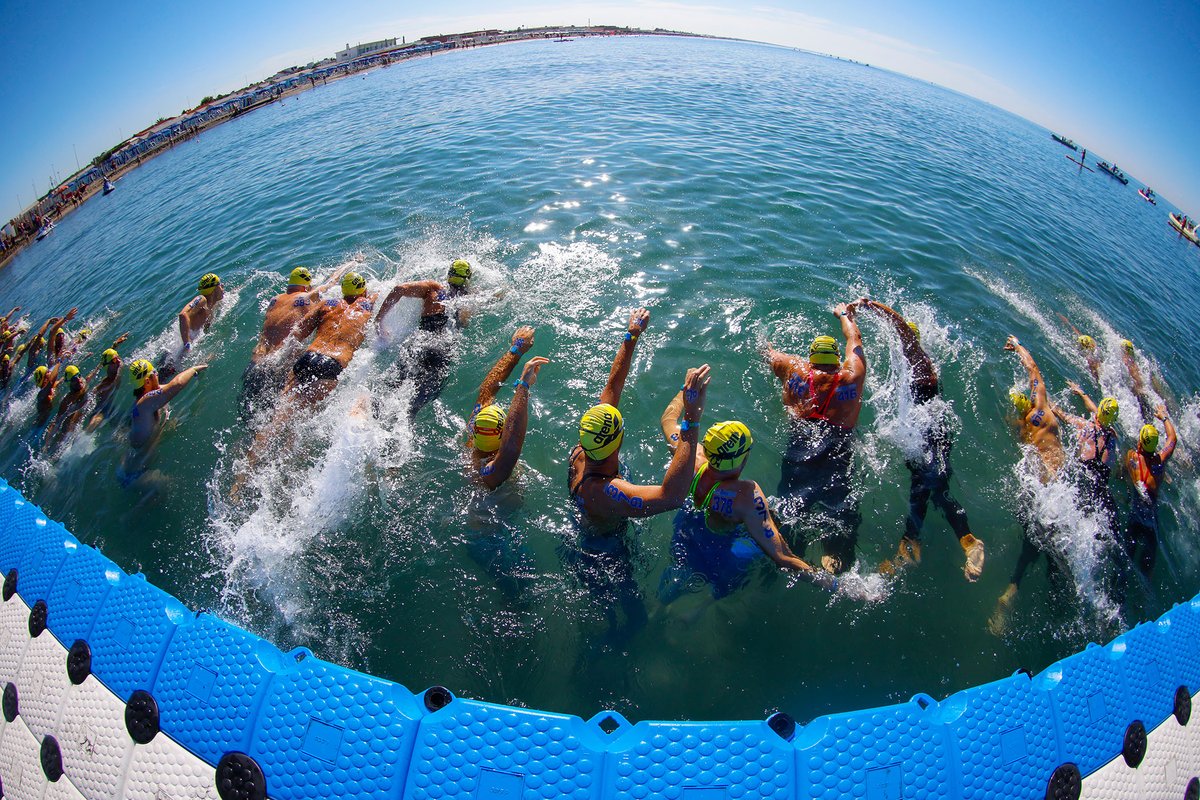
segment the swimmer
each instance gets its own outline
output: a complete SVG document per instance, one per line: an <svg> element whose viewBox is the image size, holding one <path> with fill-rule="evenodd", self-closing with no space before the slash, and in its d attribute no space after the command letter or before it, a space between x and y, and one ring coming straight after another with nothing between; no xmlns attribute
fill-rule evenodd
<svg viewBox="0 0 1200 800"><path fill-rule="evenodd" d="M102 352L98 369L103 368L107 372L93 392L95 400L92 416L89 420L85 430L89 432L95 431L110 413L112 401L119 385L123 361L114 346Z"/></svg>
<svg viewBox="0 0 1200 800"><path fill-rule="evenodd" d="M856 305L840 304L833 311L840 322L847 349L845 362L841 359L836 341L828 335L814 338L807 359L776 350L767 342L763 353L783 387L782 401L791 421L790 442L783 459L781 479L777 491L785 507L793 506L792 512L823 512L821 566L834 575L849 570L854 561L858 526L861 519L857 500L852 491L853 453L853 430L859 417L866 374L866 362L862 338L855 317Z"/></svg>
<svg viewBox="0 0 1200 800"><path fill-rule="evenodd" d="M695 456L692 479L687 495L691 502L676 515L672 549L674 565L665 572L660 582L659 599L668 604L685 590L692 575L703 575L710 584L714 600L726 596L743 585L748 570L757 556L764 554L779 567L796 572L802 579L832 591L837 589L837 580L830 575L815 569L792 552L775 523L766 497L758 483L741 477L754 444L750 430L740 420L716 423L708 429ZM674 451L682 437L680 418L684 411L684 394L681 390L673 399L662 416L663 431L669 447Z"/></svg>
<svg viewBox="0 0 1200 800"><path fill-rule="evenodd" d="M1040 465L1039 480L1045 486L1058 479L1066 459L1060 437L1058 421L1048 397L1040 371L1032 357L1015 336L1009 336L1005 346L1006 350L1016 352L1029 377L1029 393L1010 392L1010 399L1015 410L1020 441L1032 446L1038 455ZM1005 591L998 599L996 606L988 621L989 631L998 637L1007 633L1016 596L1026 570L1044 553L1047 557L1047 568L1052 574L1059 570L1059 557L1045 548L1055 539L1053 525L1032 517L1031 510L1023 504L1017 513L1022 522L1022 545L1016 566Z"/></svg>
<svg viewBox="0 0 1200 800"><path fill-rule="evenodd" d="M130 443L135 450L147 450L161 430L162 412L170 401L197 375L207 369L207 365L199 365L182 371L166 384L160 386L157 372L149 361L140 359L133 362L129 369L135 400L131 413Z"/></svg>
<svg viewBox="0 0 1200 800"><path fill-rule="evenodd" d="M348 365L365 338L367 326L373 315L377 293L367 293L365 277L355 272L348 272L341 280L342 300L330 299L320 304L302 319L295 329L294 337L302 340L313 334L312 343L295 363L284 390L286 394L311 406L322 402L336 386L340 374ZM284 412L288 417L293 409L285 407Z"/></svg>
<svg viewBox="0 0 1200 800"><path fill-rule="evenodd" d="M347 367L365 338L367 327L373 316L378 293L367 293L365 277L356 272L347 272L340 281L343 299L329 299L319 304L300 321L293 335L301 340L313 335L310 345L293 366L273 419L256 436L247 454L246 468L251 469L261 460L263 453L294 440L282 430L292 416L300 409L310 410L323 402L336 387L341 373ZM248 475L245 469L235 476L230 496L236 500Z"/></svg>
<svg viewBox="0 0 1200 800"><path fill-rule="evenodd" d="M255 403L272 390L276 395L282 390L287 378L286 369L274 368L265 360L289 343L299 341L293 335L306 315L311 312L323 292L338 283L351 266L346 265L334 272L329 281L316 287L312 287L313 275L307 267L297 266L290 273L286 290L270 300L267 306L263 327L259 339L243 376L243 386L239 399L239 408L244 417Z"/></svg>
<svg viewBox="0 0 1200 800"><path fill-rule="evenodd" d="M1176 431L1164 405L1159 405L1154 416L1163 423L1167 443L1159 450L1159 430L1152 424L1145 424L1141 429L1136 447L1127 453L1125 461L1126 473L1132 487L1129 518L1122 544L1127 555L1138 567L1143 576L1149 578L1156 562L1158 542L1157 502L1165 471L1166 462L1171 458L1177 444Z"/></svg>
<svg viewBox="0 0 1200 800"><path fill-rule="evenodd" d="M52 363L69 360L90 337L92 333L90 328L83 328L72 338L63 328L58 327L50 340L50 353L47 359Z"/></svg>
<svg viewBox="0 0 1200 800"><path fill-rule="evenodd" d="M1132 391L1138 402L1143 420L1150 416L1150 410L1154 408L1155 400L1147 389L1146 383L1136 359L1134 344L1129 340L1124 338L1121 342L1123 363L1130 377Z"/></svg>
<svg viewBox="0 0 1200 800"><path fill-rule="evenodd" d="M7 351L0 354L0 389L7 389L10 382L13 369L13 359L11 354Z"/></svg>
<svg viewBox="0 0 1200 800"><path fill-rule="evenodd" d="M1098 383L1100 379L1100 369L1102 361L1094 337L1083 333L1071 323L1063 313L1059 312L1058 316L1073 332L1076 337L1076 342L1080 352L1084 356L1089 370Z"/></svg>
<svg viewBox="0 0 1200 800"><path fill-rule="evenodd" d="M1075 427L1079 434L1078 457L1084 471L1084 484L1082 489L1087 510L1099 515L1110 538L1114 538L1117 515L1117 508L1109 484L1111 473L1119 457L1117 435L1114 427L1119 411L1119 404L1114 397L1104 397L1098 406L1076 383L1068 382L1070 389L1081 398L1089 412L1094 415L1092 419L1086 419L1073 414L1052 403L1051 407L1060 421L1068 423Z"/></svg>
<svg viewBox="0 0 1200 800"><path fill-rule="evenodd" d="M13 346L17 330L16 326L10 326L12 318L21 310L21 306L16 306L0 319L0 340L2 340L4 348L9 348Z"/></svg>
<svg viewBox="0 0 1200 800"><path fill-rule="evenodd" d="M397 302L403 297L421 299L422 306L417 333L407 345L404 352L385 378L387 384L394 387L407 380L415 381L415 391L410 402L409 414L413 417L423 407L439 395L449 377L452 343L448 337L441 335L449 330L451 324L446 304L468 293L472 273L470 263L459 258L450 265L445 285L439 281L420 281L399 284L391 290L381 304L378 319L380 325ZM465 305L458 305L455 314L455 328L464 328L469 320L470 311Z"/></svg>
<svg viewBox="0 0 1200 800"><path fill-rule="evenodd" d="M63 379L68 383L69 391L61 400L57 414L47 427L43 450L48 450L55 444L69 436L82 417L87 400L88 381L95 373L95 371L85 378L76 365L67 365L63 371Z"/></svg>
<svg viewBox="0 0 1200 800"><path fill-rule="evenodd" d="M497 390L508 378L520 359L533 346L534 328L524 325L513 333L510 347L493 366L479 388L476 405L468 422L472 477L490 489L496 489L509 478L520 456L527 428L529 391L536 382L540 368L550 362L546 357L535 357L526 364L519 380L514 383L514 396L508 412L494 402Z"/></svg>
<svg viewBox="0 0 1200 800"><path fill-rule="evenodd" d="M886 572L894 570L895 566L920 561L920 536L930 500L941 510L957 539L965 555L964 575L968 581L975 582L981 575L985 558L984 543L972 534L965 509L950 494L949 482L952 474L949 458L953 442L948 432L934 424L925 431L921 457L906 459L906 466L910 472L909 513L906 519L906 527L894 561L885 561L880 570ZM884 304L863 297L857 305L883 314L896 328L905 358L911 370L910 388L913 404L919 406L929 403L940 394L940 382L936 367L921 346L919 326Z"/></svg>
<svg viewBox="0 0 1200 800"><path fill-rule="evenodd" d="M60 363L48 368L44 365L40 365L33 371L32 376L33 383L38 389L36 400L36 418L35 427L41 427L47 423L52 412L56 389L60 382L59 373Z"/></svg>
<svg viewBox="0 0 1200 800"><path fill-rule="evenodd" d="M698 442L698 430L709 380L709 365L687 370L683 386L684 403L680 442L660 485L635 485L620 476L620 448L623 442L624 422L618 407L637 343L648 325L650 312L641 307L631 313L627 328L613 362L609 377L596 405L584 413L580 422L580 440L568 456L568 491L591 529L608 532L620 531L624 519L650 516L681 507L687 494Z"/></svg>
<svg viewBox="0 0 1200 800"><path fill-rule="evenodd" d="M179 330L184 353L190 350L197 334L208 330L214 317L217 306L224 295L223 286L219 277L214 273L207 273L199 280L198 293L180 312L178 316Z"/></svg>
<svg viewBox="0 0 1200 800"><path fill-rule="evenodd" d="M50 338L54 338L61 327L74 318L77 312L77 308L72 308L64 317L53 317L47 320L25 345L26 363L26 375L36 368L40 353L47 343L46 335L48 330Z"/></svg>

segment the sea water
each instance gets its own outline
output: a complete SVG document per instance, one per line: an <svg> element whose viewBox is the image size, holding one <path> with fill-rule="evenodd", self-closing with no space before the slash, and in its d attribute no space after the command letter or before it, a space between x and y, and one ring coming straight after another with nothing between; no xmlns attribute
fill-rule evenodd
<svg viewBox="0 0 1200 800"><path fill-rule="evenodd" d="M317 88L215 128L132 171L110 196L93 198L0 274L0 308L22 305L34 324L75 304L95 333L85 373L107 342L128 330L125 358L158 357L175 347L176 316L204 272L219 272L228 290L215 321L187 359L210 367L177 397L149 474L126 489L116 477L127 450L127 427L115 421L46 452L32 427L32 391L14 382L0 418L0 473L81 538L196 607L212 608L287 648L304 643L322 657L421 689L437 682L464 696L588 715L605 706L635 718L749 718L780 708L798 717L952 691L1047 663L1156 614L1198 591L1196 439L1198 250L1168 228L1165 212L1102 174L1079 171L1045 129L970 98L867 66L754 44L650 37L523 43L412 60ZM815 334L840 335L831 307L868 294L916 320L945 390L937 403L914 409L895 331L869 313L860 314L869 369L853 479L862 514L856 570L845 581L870 601L825 593L761 563L741 591L715 602L703 588L663 606L658 585L671 560L672 513L631 525L623 576L582 573L564 471L581 412L596 401L632 308L651 310L621 405L628 426L622 454L634 482L657 483L669 458L657 421L690 366L713 366L705 420L742 419L757 440L745 473L774 495L788 432L777 383L758 354L764 342L801 354ZM285 424L234 499L230 494L254 434L237 416L237 392L267 304L299 263L323 278L343 264L363 271L373 292L406 280L441 278L455 257L474 264L472 322L454 338L455 360L443 393L411 421L405 411L413 388L387 379L420 312L409 300L364 344L326 404ZM1030 348L1056 401L1081 412L1065 382L1119 398L1124 447L1142 423L1119 352L1125 337L1179 426L1182 443L1162 491L1160 559L1150 583L1134 582L1123 608L1109 597L1107 554L1070 481L1042 488L1015 438L1007 393L1028 383L1015 357L1002 349L1010 333ZM551 358L532 391L522 464L502 490L485 496L463 476L464 425L483 377L522 323L537 327L532 354ZM933 425L954 435L952 490L988 551L982 580L966 582L961 551L942 515L930 506L920 564L883 579L875 571L895 554L907 511L909 459ZM987 627L1020 551L1022 506L1055 527L1054 554L1068 577L1048 581L1044 559L1028 571L1004 634ZM1104 356L1099 385L1091 378L1067 321L1097 339ZM114 417L126 418L132 397L124 377ZM622 576L619 593L596 590Z"/></svg>

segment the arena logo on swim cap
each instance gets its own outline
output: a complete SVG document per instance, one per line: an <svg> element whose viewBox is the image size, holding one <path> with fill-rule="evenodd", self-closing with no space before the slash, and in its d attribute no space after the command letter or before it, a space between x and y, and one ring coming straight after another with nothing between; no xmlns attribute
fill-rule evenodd
<svg viewBox="0 0 1200 800"><path fill-rule="evenodd" d="M200 294L207 297L220 285L220 277L214 273L207 273L200 279L198 289Z"/></svg>
<svg viewBox="0 0 1200 800"><path fill-rule="evenodd" d="M702 445L709 463L718 471L726 471L739 468L745 461L753 446L753 438L747 426L738 421L724 421L711 426L706 434Z"/></svg>
<svg viewBox="0 0 1200 800"><path fill-rule="evenodd" d="M590 409L583 415L580 425L580 445L591 460L603 460L619 448L623 438L623 420L618 409L610 404L600 404Z"/></svg>
<svg viewBox="0 0 1200 800"><path fill-rule="evenodd" d="M345 297L355 297L364 294L366 285L365 278L361 275L355 272L350 272L344 276L341 282L341 289Z"/></svg>
<svg viewBox="0 0 1200 800"><path fill-rule="evenodd" d="M312 274L306 267L298 266L291 271L289 278L289 286L310 286L312 282Z"/></svg>
<svg viewBox="0 0 1200 800"><path fill-rule="evenodd" d="M1156 427L1151 424L1145 424L1139 432L1139 448L1143 453L1150 454L1156 452L1159 441L1159 433Z"/></svg>
<svg viewBox="0 0 1200 800"><path fill-rule="evenodd" d="M459 288L465 287L471 276L471 267L468 261L458 259L453 262L450 267L448 273L448 283L452 286Z"/></svg>

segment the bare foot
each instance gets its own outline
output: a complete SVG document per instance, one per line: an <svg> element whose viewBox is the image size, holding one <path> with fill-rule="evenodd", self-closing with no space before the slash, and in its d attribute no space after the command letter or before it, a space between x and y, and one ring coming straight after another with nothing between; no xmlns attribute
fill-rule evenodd
<svg viewBox="0 0 1200 800"><path fill-rule="evenodd" d="M1012 610L1013 602L1017 593L1016 585L1010 584L1004 593L998 598L996 606L987 624L989 632L998 637L1004 636L1008 632Z"/></svg>
<svg viewBox="0 0 1200 800"><path fill-rule="evenodd" d="M878 570L879 574L892 575L911 564L919 564L921 557L921 545L919 541L905 536L900 541L896 555L893 559L887 559L882 562Z"/></svg>
<svg viewBox="0 0 1200 800"><path fill-rule="evenodd" d="M983 569L985 557L984 543L973 535L968 533L960 539L960 544L964 550L966 557L966 562L964 568L964 575L969 582L976 582L981 574Z"/></svg>

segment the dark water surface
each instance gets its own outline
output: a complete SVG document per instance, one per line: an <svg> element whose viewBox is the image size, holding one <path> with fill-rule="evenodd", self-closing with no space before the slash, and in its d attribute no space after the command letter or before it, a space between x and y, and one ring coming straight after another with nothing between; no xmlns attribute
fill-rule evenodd
<svg viewBox="0 0 1200 800"><path fill-rule="evenodd" d="M195 606L213 608L286 647L305 643L321 656L420 688L440 682L462 695L589 715L603 705L637 718L746 718L780 707L800 717L954 690L1047 663L1163 610L1200 589L1196 536L1197 282L1200 249L1180 242L1157 209L1102 174L1079 173L1044 129L977 101L892 74L787 50L726 42L632 38L513 45L416 60L319 88L221 126L130 173L111 196L90 201L0 275L0 307L23 304L38 321L73 304L104 340L130 330L126 356L154 356L176 337L174 318L203 272L219 271L229 289L221 316L192 356L212 367L179 397L155 461L158 492L120 489L114 474L128 446L123 428L110 425L51 456L31 456L31 394L10 401L0 436L1 473L87 542ZM688 366L709 362L715 371L705 420L742 419L758 439L746 473L774 492L787 431L775 381L757 355L762 340L800 352L816 333L838 333L830 307L868 292L920 322L924 344L942 371L946 397L932 421L957 431L952 489L987 548L987 569L976 585L963 580L961 553L943 517L930 509L922 564L887 582L872 573L894 551L908 506L908 453L931 420L909 413L896 335L872 318L863 319L870 374L856 446L862 521L855 581L880 596L873 604L832 597L761 564L745 589L714 604L700 591L664 607L656 595L670 559L672 514L635 525L630 534L635 593L624 608L604 607L570 567L576 534L563 476L578 417L600 391L630 308L645 304L653 313L621 405L628 425L624 455L634 481L657 482L668 459L656 423ZM236 393L267 302L296 263L324 274L356 257L374 286L439 277L457 256L475 264L480 301L442 397L408 422L405 393L384 388L398 338L415 325L415 306L397 309L392 339L371 336L327 406L295 426L299 454L266 460L238 504L227 493L250 436L235 417ZM1107 595L1095 529L1069 485L1037 491L1007 418L1009 393L1025 376L1002 343L1013 332L1029 347L1060 403L1069 379L1101 397L1060 314L1096 338L1106 356L1102 390L1120 398L1126 445L1141 424L1118 344L1127 336L1179 422L1183 443L1163 492L1161 553L1151 586L1135 586L1123 611ZM537 325L536 353L552 358L534 392L523 465L508 488L482 499L461 474L462 428L479 382L518 324ZM1052 592L1041 563L1020 587L1010 633L996 637L986 626L1020 551L1020 504L1057 521L1068 584ZM352 413L368 390L379 398L366 417ZM127 377L117 407L130 405Z"/></svg>

